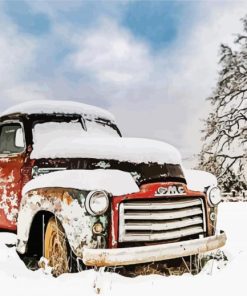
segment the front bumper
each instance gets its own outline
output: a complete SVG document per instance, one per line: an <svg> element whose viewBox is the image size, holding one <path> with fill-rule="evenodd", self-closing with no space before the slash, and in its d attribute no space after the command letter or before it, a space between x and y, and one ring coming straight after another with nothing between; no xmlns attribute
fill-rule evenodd
<svg viewBox="0 0 247 296"><path fill-rule="evenodd" d="M212 250L217 249L225 245L226 241L226 236L224 232L221 232L220 234L212 236L206 238L202 238L180 242L171 243L165 244L159 244L150 246L132 247L128 248L106 249L84 249L82 259L85 265L102 267L103 266L118 266L135 264L159 261L177 258L184 257L201 253L207 252Z"/></svg>

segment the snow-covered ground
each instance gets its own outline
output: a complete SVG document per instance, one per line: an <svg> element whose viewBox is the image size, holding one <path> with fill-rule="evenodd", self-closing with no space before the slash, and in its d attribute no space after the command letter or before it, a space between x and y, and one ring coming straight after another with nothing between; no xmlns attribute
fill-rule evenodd
<svg viewBox="0 0 247 296"><path fill-rule="evenodd" d="M94 270L84 271L77 274L69 274L63 275L58 278L54 278L40 270L34 272L27 269L16 253L14 247L10 248L4 244L10 244L15 242L15 235L7 233L0 233L0 291L1 295L82 295L88 296L95 295L98 291L100 295L152 295L178 295L229 295L233 294L242 295L246 295L245 287L246 283L247 243L247 203L240 203L224 203L219 206L219 217L218 226L226 231L228 238L227 245L223 248L229 260L228 264L225 266L224 262L210 261L199 275L194 276L187 274L180 276L172 276L168 277L156 275L143 276L139 276L135 278L126 278L115 273L99 272L95 272Z"/></svg>

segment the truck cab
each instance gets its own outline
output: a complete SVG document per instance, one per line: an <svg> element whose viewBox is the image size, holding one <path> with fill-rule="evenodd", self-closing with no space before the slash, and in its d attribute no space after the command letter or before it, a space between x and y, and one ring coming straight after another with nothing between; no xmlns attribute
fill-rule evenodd
<svg viewBox="0 0 247 296"><path fill-rule="evenodd" d="M206 183L197 187L190 187L178 151L170 145L162 142L147 139L123 138L116 124L114 116L107 111L99 108L75 102L65 101L40 101L20 104L5 111L0 119L0 228L17 232L17 251L21 254L31 253L47 259L57 275L70 270L72 260L81 260L85 266L120 266L166 260L194 255L219 248L225 244L226 238L224 232L218 233L216 229L217 206L221 199L219 188L214 184Z"/></svg>

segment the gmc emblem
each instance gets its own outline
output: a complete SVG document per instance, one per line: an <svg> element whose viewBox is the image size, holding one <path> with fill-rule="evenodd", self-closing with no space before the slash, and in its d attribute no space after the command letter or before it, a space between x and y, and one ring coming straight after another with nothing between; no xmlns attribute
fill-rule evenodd
<svg viewBox="0 0 247 296"><path fill-rule="evenodd" d="M166 195L164 196L171 195L182 195L186 194L185 190L184 190L183 186L176 186L172 185L174 186L162 187L160 187L158 188L156 194L155 192L155 196L162 196Z"/></svg>

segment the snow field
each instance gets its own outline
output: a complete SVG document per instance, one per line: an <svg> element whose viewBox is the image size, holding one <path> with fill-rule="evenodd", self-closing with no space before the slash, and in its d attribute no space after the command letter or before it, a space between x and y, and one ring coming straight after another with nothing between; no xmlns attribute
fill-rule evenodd
<svg viewBox="0 0 247 296"><path fill-rule="evenodd" d="M4 233L0 233L0 279L1 295L57 295L61 296L66 295L83 295L88 296L97 294L110 296L133 295L165 295L169 293L171 295L217 295L246 295L246 284L247 242L247 232L245 228L247 224L247 203L240 203L222 203L219 207L219 215L218 226L226 231L228 238L226 246L223 249L229 260L228 264L225 267L225 262L213 260L209 261L203 270L199 275L194 276L187 274L180 276L174 276L166 277L157 275L141 276L134 278L127 278L114 273L107 273L102 270L98 272L91 270L85 271L75 274L67 274L63 275L58 278L53 278L50 274L46 274L41 270L33 272L27 269L16 253L14 247L8 247L4 244L14 244L16 238L14 234Z"/></svg>

